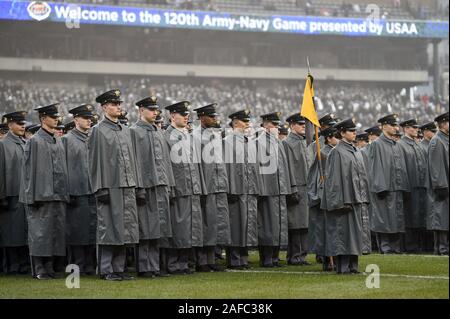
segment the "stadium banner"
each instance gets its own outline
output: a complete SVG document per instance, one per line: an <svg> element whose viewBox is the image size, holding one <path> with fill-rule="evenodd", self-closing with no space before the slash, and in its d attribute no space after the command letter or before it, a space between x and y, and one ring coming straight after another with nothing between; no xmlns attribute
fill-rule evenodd
<svg viewBox="0 0 450 319"><path fill-rule="evenodd" d="M236 31L272 32L313 35L334 35L368 37L398 37L421 38L449 38L449 21L386 20L369 18L345 18L268 15L240 14L217 12L193 11L132 7L110 6L86 4L57 3L37 1L0 0L0 19L11 20L29 20L59 22L66 23L67 28L77 28L84 24L96 24L143 27Z"/></svg>

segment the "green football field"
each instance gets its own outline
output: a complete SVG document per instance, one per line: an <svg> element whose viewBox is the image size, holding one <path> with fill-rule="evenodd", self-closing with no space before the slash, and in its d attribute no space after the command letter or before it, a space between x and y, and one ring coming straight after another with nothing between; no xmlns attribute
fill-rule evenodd
<svg viewBox="0 0 450 319"><path fill-rule="evenodd" d="M62 273L59 279L48 281L39 281L26 275L12 276L0 275L0 298L165 298L203 298L238 299L253 298L257 299L268 298L370 298L449 298L449 257L425 255L380 255L376 254L360 257L360 271L364 271L369 264L376 264L380 269L379 288L366 288L366 281L374 283L373 276L368 279L367 274L349 275L339 275L321 272L321 265L316 263L313 254L307 259L314 264L310 266L286 266L274 269L265 269L257 267L257 252L251 252L250 259L253 266L252 270L215 273L196 273L192 275L177 275L166 278L150 279L138 279L133 281L107 282L99 279L95 276L80 278L80 288L68 289Z"/></svg>

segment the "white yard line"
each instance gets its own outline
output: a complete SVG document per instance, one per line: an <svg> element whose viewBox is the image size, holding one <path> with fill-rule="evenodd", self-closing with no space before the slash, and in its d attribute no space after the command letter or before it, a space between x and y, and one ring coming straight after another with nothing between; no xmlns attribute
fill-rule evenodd
<svg viewBox="0 0 450 319"><path fill-rule="evenodd" d="M306 272L284 271L276 271L254 270L227 270L227 272L242 273L254 273L277 274L284 274L307 275L336 275L336 272L312 272L304 271ZM397 277L401 278L422 279L445 280L449 280L449 276L427 276L415 275L393 274L385 274L381 273L380 276L383 277ZM353 276L366 276L370 274L361 273L357 275L350 275Z"/></svg>
<svg viewBox="0 0 450 319"><path fill-rule="evenodd" d="M372 253L372 254L360 256L360 258L368 257L372 256L381 257L400 257L404 256L409 257L413 257L432 258L444 258L448 259L450 257L447 255L441 255L421 254L386 254ZM249 255L257 255L259 254L258 251L249 251Z"/></svg>
<svg viewBox="0 0 450 319"><path fill-rule="evenodd" d="M447 276L429 276L411 275L393 274L379 274L383 277L401 277L405 278L422 279L426 279L449 280L449 277Z"/></svg>
<svg viewBox="0 0 450 319"><path fill-rule="evenodd" d="M411 254L389 254L385 255L381 254L372 254L373 256L388 257L400 257L404 256L409 257L414 257L433 258L444 258L448 259L450 257L446 255L429 255ZM367 255L365 256L369 256L371 255ZM364 255L363 257L365 257Z"/></svg>

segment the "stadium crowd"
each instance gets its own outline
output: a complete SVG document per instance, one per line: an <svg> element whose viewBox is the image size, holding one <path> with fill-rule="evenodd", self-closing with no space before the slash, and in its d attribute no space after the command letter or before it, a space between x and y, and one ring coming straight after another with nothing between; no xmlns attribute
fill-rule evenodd
<svg viewBox="0 0 450 319"><path fill-rule="evenodd" d="M189 100L195 105L203 105L211 101L217 101L224 117L220 120L225 120L225 116L245 107L249 108L255 117L276 110L282 111L283 116L287 116L299 108L302 99L303 87L304 83L285 85L280 83L272 85L252 81L222 82L218 80L193 84L186 81L182 83L172 83L153 80L149 78L137 78L126 80L105 81L103 85L89 87L80 85L64 84L50 86L30 81L9 80L0 78L0 106L4 112L11 112L18 108L31 110L38 105L44 105L52 101L61 101L63 112L80 103L90 103L95 106L95 93L104 88L115 87L121 88L124 100L124 107L128 112L128 117L131 122L137 121L138 111L133 104L143 96L154 95L161 101L161 105L168 105L180 100ZM338 114L343 117L355 117L356 121L364 128L374 125L380 114L391 113L397 113L403 118L416 118L423 122L431 121L434 115L447 108L448 102L442 101L436 102L433 97L423 96L416 96L411 100L407 90L400 90L374 87L346 86L323 86L319 84L315 87L316 93L316 106L319 114L331 112Z"/></svg>

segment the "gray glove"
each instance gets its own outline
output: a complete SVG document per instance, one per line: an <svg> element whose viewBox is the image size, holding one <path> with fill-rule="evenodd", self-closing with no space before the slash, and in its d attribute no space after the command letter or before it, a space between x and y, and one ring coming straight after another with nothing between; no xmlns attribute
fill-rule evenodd
<svg viewBox="0 0 450 319"><path fill-rule="evenodd" d="M137 205L141 206L146 205L147 201L146 198L146 194L145 189L141 188L136 188L136 199Z"/></svg>

